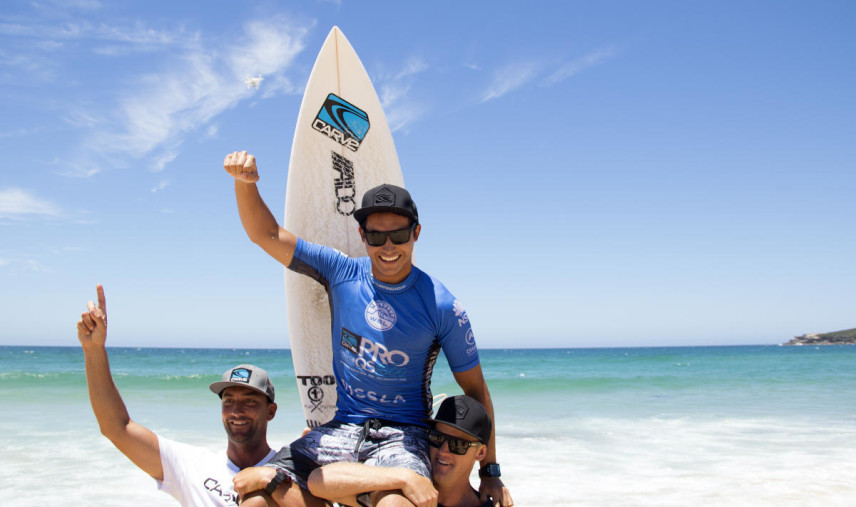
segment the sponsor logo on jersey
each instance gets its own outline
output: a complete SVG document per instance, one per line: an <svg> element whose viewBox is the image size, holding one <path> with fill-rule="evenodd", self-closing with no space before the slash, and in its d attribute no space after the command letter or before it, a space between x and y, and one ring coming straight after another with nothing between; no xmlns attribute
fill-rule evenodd
<svg viewBox="0 0 856 507"><path fill-rule="evenodd" d="M356 152L359 148L369 129L370 123L366 112L334 94L330 93L312 123L312 128L350 150Z"/></svg>
<svg viewBox="0 0 856 507"><path fill-rule="evenodd" d="M362 337L360 341L359 353L355 362L358 367L367 372L383 374L390 368L402 367L408 364L410 359L406 353L399 350L389 350L382 344L375 343L368 338Z"/></svg>
<svg viewBox="0 0 856 507"><path fill-rule="evenodd" d="M465 341L467 345L466 351L467 355L472 355L476 352L477 348L475 344L474 334L471 328L469 328L465 337Z"/></svg>
<svg viewBox="0 0 856 507"><path fill-rule="evenodd" d="M342 346L356 355L359 355L360 351L360 346L362 337L350 331L343 327L342 329L341 342Z"/></svg>
<svg viewBox="0 0 856 507"><path fill-rule="evenodd" d="M351 396L358 399L362 399L383 404L393 404L406 403L405 397L399 394L378 394L377 392L370 390L366 390L359 387L354 387L342 380L341 383L344 390Z"/></svg>
<svg viewBox="0 0 856 507"><path fill-rule="evenodd" d="M455 299L453 303L453 309L455 316L458 320L457 321L460 328L468 322L468 317L465 310L459 300Z"/></svg>
<svg viewBox="0 0 856 507"><path fill-rule="evenodd" d="M356 193L355 188L354 167L351 161L335 152L332 152L332 169L337 172L338 176L334 178L333 185L334 194L337 200L336 205L337 212L341 215L346 216L352 216L356 209L355 197Z"/></svg>
<svg viewBox="0 0 856 507"><path fill-rule="evenodd" d="M356 356L355 365L366 372L383 374L387 368L394 367L402 367L409 363L409 356L404 352L397 350L389 350L382 344L378 344L367 338L358 335L343 327L340 342L342 346Z"/></svg>
<svg viewBox="0 0 856 507"><path fill-rule="evenodd" d="M372 300L367 306L365 313L365 320L371 327L379 331L386 331L392 328L396 322L396 314L391 305L383 301L378 301Z"/></svg>

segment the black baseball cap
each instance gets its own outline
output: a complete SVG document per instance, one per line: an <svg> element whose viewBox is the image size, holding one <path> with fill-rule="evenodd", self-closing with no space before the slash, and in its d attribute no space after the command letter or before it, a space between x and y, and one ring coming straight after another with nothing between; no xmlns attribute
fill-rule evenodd
<svg viewBox="0 0 856 507"><path fill-rule="evenodd" d="M441 404L435 417L431 422L432 426L439 422L446 424L464 432L477 439L484 444L489 444L492 428L492 422L484 406L474 398L464 395L448 397Z"/></svg>
<svg viewBox="0 0 856 507"><path fill-rule="evenodd" d="M247 364L241 364L230 369L224 372L221 381L210 384L209 389L214 393L222 397L222 393L226 388L236 386L246 387L255 390L264 394L269 398L271 402L275 402L275 394L274 387L266 371L256 366Z"/></svg>
<svg viewBox="0 0 856 507"><path fill-rule="evenodd" d="M394 213L408 217L415 224L419 224L417 208L408 191L401 187L390 184L383 184L369 190L363 195L361 208L355 211L354 217L361 225L369 215L378 212L387 212Z"/></svg>

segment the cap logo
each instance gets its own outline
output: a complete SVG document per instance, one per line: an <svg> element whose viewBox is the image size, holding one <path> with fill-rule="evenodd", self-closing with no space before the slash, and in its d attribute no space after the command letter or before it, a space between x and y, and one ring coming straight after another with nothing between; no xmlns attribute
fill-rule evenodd
<svg viewBox="0 0 856 507"><path fill-rule="evenodd" d="M463 400L456 400L456 404L455 408L456 412L456 416L458 420L463 420L466 416L468 412L469 408L463 402Z"/></svg>
<svg viewBox="0 0 856 507"><path fill-rule="evenodd" d="M377 192L374 197L374 206L395 206L395 194L388 189L389 188L384 187Z"/></svg>
<svg viewBox="0 0 856 507"><path fill-rule="evenodd" d="M247 369L243 368L237 368L232 370L229 381L234 382L249 383L252 372Z"/></svg>

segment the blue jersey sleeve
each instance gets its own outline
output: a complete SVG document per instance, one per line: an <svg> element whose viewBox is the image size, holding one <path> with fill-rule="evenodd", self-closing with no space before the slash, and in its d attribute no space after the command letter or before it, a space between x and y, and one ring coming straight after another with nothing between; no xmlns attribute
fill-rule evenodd
<svg viewBox="0 0 856 507"><path fill-rule="evenodd" d="M328 287L344 277L351 275L355 269L351 258L335 249L308 242L298 238L298 242L291 262L288 267L292 271L309 276Z"/></svg>
<svg viewBox="0 0 856 507"><path fill-rule="evenodd" d="M478 352L469 318L462 304L443 287L442 293L437 295L437 299L440 304L438 309L440 313L440 329L439 340L443 351L448 361L451 370L456 373L466 371L478 365L479 361Z"/></svg>

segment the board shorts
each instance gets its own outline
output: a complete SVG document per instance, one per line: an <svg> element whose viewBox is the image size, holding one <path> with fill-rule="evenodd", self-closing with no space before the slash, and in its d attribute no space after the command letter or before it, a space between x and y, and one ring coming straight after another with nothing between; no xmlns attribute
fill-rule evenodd
<svg viewBox="0 0 856 507"><path fill-rule="evenodd" d="M314 429L289 445L284 447L264 466L284 469L291 479L304 489L308 490L307 481L312 471L324 465L339 462L353 462L376 466L406 468L430 479L431 473L427 429L419 426L402 424L378 419L370 419L362 424L345 423L335 419Z"/></svg>

